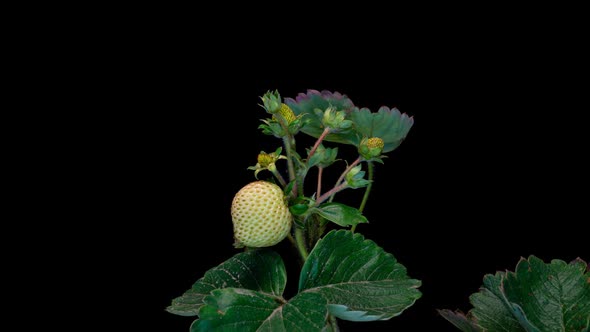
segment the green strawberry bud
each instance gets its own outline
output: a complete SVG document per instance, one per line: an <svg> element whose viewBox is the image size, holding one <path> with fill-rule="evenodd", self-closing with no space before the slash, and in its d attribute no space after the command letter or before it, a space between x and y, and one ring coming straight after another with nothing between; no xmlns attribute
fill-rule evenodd
<svg viewBox="0 0 590 332"><path fill-rule="evenodd" d="M345 119L346 115L345 111L337 111L329 106L323 113L322 122L322 126L330 128L335 132L348 129L352 127L352 121Z"/></svg>
<svg viewBox="0 0 590 332"><path fill-rule="evenodd" d="M349 187L354 189L359 188L365 187L371 182L368 180L364 179L365 173L365 172L361 170L363 166L359 165L354 167L346 174L345 178Z"/></svg>
<svg viewBox="0 0 590 332"><path fill-rule="evenodd" d="M263 168L267 168L268 166L276 161L276 157L275 159L272 154L264 153L266 152L262 152L258 154L257 160L258 164Z"/></svg>
<svg viewBox="0 0 590 332"><path fill-rule="evenodd" d="M382 152L384 147L384 142L382 138L376 137L372 137L367 139L367 138L363 139L359 145L359 152L362 157L367 160L372 160L370 159L376 158L380 156Z"/></svg>
<svg viewBox="0 0 590 332"><path fill-rule="evenodd" d="M264 94L261 98L263 102L263 107L268 113L273 114L274 114L280 111L282 107L282 104L281 97L278 91L273 92L269 91L268 92Z"/></svg>
<svg viewBox="0 0 590 332"><path fill-rule="evenodd" d="M286 120L287 124L287 125L292 123L292 122L296 120L296 117L294 113L291 108L287 105L283 103L281 107L278 111L279 114ZM277 119L273 114L273 119L277 121Z"/></svg>

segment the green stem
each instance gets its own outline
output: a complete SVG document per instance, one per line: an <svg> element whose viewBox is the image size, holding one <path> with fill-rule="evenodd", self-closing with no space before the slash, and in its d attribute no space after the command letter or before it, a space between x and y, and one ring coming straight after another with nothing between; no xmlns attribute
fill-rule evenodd
<svg viewBox="0 0 590 332"><path fill-rule="evenodd" d="M308 256L308 254L305 242L304 230L300 228L296 227L295 228L295 236L297 247L298 250L303 261L304 262L305 262Z"/></svg>
<svg viewBox="0 0 590 332"><path fill-rule="evenodd" d="M365 192L359 208L359 212L363 213L362 212L364 209L368 200L368 198L372 188L374 175L374 164L370 161L367 162L368 170L368 180L370 181L365 190ZM353 225L351 228L351 231L354 232L356 228L357 225Z"/></svg>
<svg viewBox="0 0 590 332"><path fill-rule="evenodd" d="M328 314L328 324L330 325L331 329L331 331L336 332L340 331L339 330L337 321L336 317L330 314L329 316Z"/></svg>
<svg viewBox="0 0 590 332"><path fill-rule="evenodd" d="M302 167L306 167L298 157L297 159L297 165L294 164L295 173L296 179L296 185L295 187L297 192L299 196L303 196L304 194L304 188L303 190L305 174L301 174ZM291 143L291 147L292 151L296 151L296 142L294 136L290 135Z"/></svg>
<svg viewBox="0 0 590 332"><path fill-rule="evenodd" d="M285 136L283 136L283 142L287 155L287 160L289 177L289 181L293 181L296 175L294 166L293 161L293 156L292 152L293 146L293 138L291 134L289 134L289 128L288 124L286 120L282 115L277 113L273 115L277 120L285 133Z"/></svg>
<svg viewBox="0 0 590 332"><path fill-rule="evenodd" d="M289 234L291 233L287 234L287 238L291 244L295 247L297 247L297 244L295 240L291 234Z"/></svg>
<svg viewBox="0 0 590 332"><path fill-rule="evenodd" d="M289 180L292 181L295 179L295 172L291 147L291 140L289 135L288 135L284 137L283 136L283 141L287 155L288 170L289 176Z"/></svg>
<svg viewBox="0 0 590 332"><path fill-rule="evenodd" d="M287 186L286 182L280 173L276 170L272 170L271 172L277 179L283 188Z"/></svg>
<svg viewBox="0 0 590 332"><path fill-rule="evenodd" d="M368 179L369 183L366 188L365 191L362 201L360 205L359 210L361 212L364 210L365 206L372 188L374 175L374 164L370 161L367 162L368 170Z"/></svg>

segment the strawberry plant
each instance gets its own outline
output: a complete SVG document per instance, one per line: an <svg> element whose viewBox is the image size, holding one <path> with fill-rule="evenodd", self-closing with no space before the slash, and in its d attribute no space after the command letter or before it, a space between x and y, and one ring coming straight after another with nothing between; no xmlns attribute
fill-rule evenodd
<svg viewBox="0 0 590 332"><path fill-rule="evenodd" d="M237 192L228 210L233 223L234 246L241 251L205 273L186 293L173 300L167 311L173 314L198 317L190 326L190 331L338 331L338 319L365 322L390 319L400 314L420 298L420 281L409 277L404 266L374 242L356 231L357 225L369 222L363 214L374 181L375 164L383 163L387 153L397 148L406 137L413 124L413 118L394 109L382 107L376 112L355 106L345 94L311 90L294 98L282 98L278 91L269 91L261 97L261 105L267 115L259 128L264 134L275 138L277 145L273 152L260 152L254 165L249 167L254 177ZM297 292L289 297L284 293L287 280L286 266L278 249L282 241L290 241L301 261ZM338 200L337 194L346 190L363 190L362 198L354 204ZM352 160L339 159L339 149L345 147L354 151ZM303 150L299 145L300 137L308 137L311 143ZM327 184L329 171L335 181Z"/></svg>

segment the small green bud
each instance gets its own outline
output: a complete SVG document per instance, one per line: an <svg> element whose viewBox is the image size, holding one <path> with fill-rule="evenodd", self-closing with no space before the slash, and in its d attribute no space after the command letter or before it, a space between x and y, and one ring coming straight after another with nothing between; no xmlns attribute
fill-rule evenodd
<svg viewBox="0 0 590 332"><path fill-rule="evenodd" d="M278 91L275 90L274 92L269 91L262 96L261 98L263 102L263 107L268 113L273 114L277 113L281 110L283 103L282 105L281 97Z"/></svg>
<svg viewBox="0 0 590 332"><path fill-rule="evenodd" d="M323 112L322 124L326 127L331 128L334 132L347 129L352 126L352 121L345 119L346 115L345 111L337 111L331 107L329 107Z"/></svg>
<svg viewBox="0 0 590 332"><path fill-rule="evenodd" d="M338 148L325 148L321 143L316 150L313 156L310 157L308 162L310 167L314 166L318 166L324 168L329 166L335 162L338 151Z"/></svg>
<svg viewBox="0 0 590 332"><path fill-rule="evenodd" d="M371 182L368 180L364 179L365 172L361 170L363 166L359 165L354 167L346 174L345 178L349 187L352 188L358 188L365 187Z"/></svg>

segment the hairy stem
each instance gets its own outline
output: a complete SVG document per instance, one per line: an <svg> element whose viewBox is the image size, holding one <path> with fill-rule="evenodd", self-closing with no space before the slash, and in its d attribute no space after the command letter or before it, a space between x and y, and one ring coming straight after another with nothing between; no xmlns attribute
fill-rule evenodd
<svg viewBox="0 0 590 332"><path fill-rule="evenodd" d="M329 316L328 314L328 323L330 330L328 331L336 332L340 331L338 325L336 317L330 314Z"/></svg>
<svg viewBox="0 0 590 332"><path fill-rule="evenodd" d="M321 194L322 181L323 167L318 167L317 187L316 192L316 197L319 197Z"/></svg>
<svg viewBox="0 0 590 332"><path fill-rule="evenodd" d="M283 188L286 187L286 182L280 173L276 170L272 170L271 172L279 182Z"/></svg>
<svg viewBox="0 0 590 332"><path fill-rule="evenodd" d="M334 195L339 192L347 188L349 184L345 182L341 184L340 185L333 188L329 191L322 195L316 200L315 205L316 206L318 206L326 200Z"/></svg>
<svg viewBox="0 0 590 332"><path fill-rule="evenodd" d="M296 189L299 196L304 196L304 181L307 174L307 167L298 157L296 168L295 166L297 181L296 179L297 184ZM292 151L296 151L295 148L295 140L293 136L293 144L292 146L294 150Z"/></svg>
<svg viewBox="0 0 590 332"><path fill-rule="evenodd" d="M305 262L308 256L308 255L304 233L304 230L300 228L296 227L295 228L295 236L297 247L298 250L303 262Z"/></svg>
<svg viewBox="0 0 590 332"><path fill-rule="evenodd" d="M335 186L338 186L343 180L348 172L353 168L358 165L361 161L361 157L360 156L355 160L345 169L336 182Z"/></svg>
<svg viewBox="0 0 590 332"><path fill-rule="evenodd" d="M294 167L293 158L291 147L291 140L289 136L285 136L284 138L283 136L283 141L287 155L287 162L288 166L289 180L292 181L294 180L296 175Z"/></svg>
<svg viewBox="0 0 590 332"><path fill-rule="evenodd" d="M365 207L370 193L372 188L374 175L374 164L370 161L367 162L368 170L368 179L369 183L366 188L365 191L362 201L360 205L359 210L361 212L363 211Z"/></svg>
<svg viewBox="0 0 590 332"><path fill-rule="evenodd" d="M297 248L297 244L293 236L289 233L288 235L287 233L287 238L292 245Z"/></svg>
<svg viewBox="0 0 590 332"><path fill-rule="evenodd" d="M347 167L340 176L338 180L336 181L335 188L342 184L341 183L344 179L347 173L350 172L351 169L358 165L361 161L361 156L360 156ZM330 198L330 202L332 202L335 196L333 194ZM335 194L336 192L332 193Z"/></svg>
<svg viewBox="0 0 590 332"><path fill-rule="evenodd" d="M364 195L359 208L359 212L363 213L362 212L364 209L368 200L369 195L371 191L373 185L374 171L374 164L370 161L367 162L368 170L368 177L369 183L366 188L365 191ZM358 224L356 224L351 227L351 231L354 232Z"/></svg>
<svg viewBox="0 0 590 332"><path fill-rule="evenodd" d="M296 177L296 171L294 166L293 157L294 159L293 152L295 148L295 141L293 137L289 132L288 124L287 123L283 116L279 114L275 114L281 126L286 134L283 138L283 142L286 152L287 156L287 160L289 179L290 182L296 180L291 193L296 196L298 191L298 185L300 181Z"/></svg>
<svg viewBox="0 0 590 332"><path fill-rule="evenodd" d="M328 127L324 129L324 130L310 151L307 160L309 161L311 157L312 157L323 140L331 131L332 130Z"/></svg>

